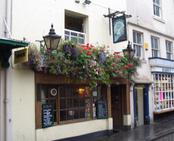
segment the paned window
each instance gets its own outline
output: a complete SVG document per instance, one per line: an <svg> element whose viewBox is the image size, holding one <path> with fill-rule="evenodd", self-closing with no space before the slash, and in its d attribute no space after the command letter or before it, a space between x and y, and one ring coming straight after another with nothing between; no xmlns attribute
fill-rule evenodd
<svg viewBox="0 0 174 141"><path fill-rule="evenodd" d="M170 74L163 74L159 73L155 73L153 74L154 90L154 109L156 113L164 112L169 111L174 109L174 75Z"/></svg>
<svg viewBox="0 0 174 141"><path fill-rule="evenodd" d="M142 58L143 56L143 34L141 32L133 31L133 46L135 50L135 56L138 57Z"/></svg>
<svg viewBox="0 0 174 141"><path fill-rule="evenodd" d="M161 4L161 0L153 0L153 14L156 16L161 17L161 10L162 12Z"/></svg>
<svg viewBox="0 0 174 141"><path fill-rule="evenodd" d="M92 117L91 106L92 106L91 104L92 102L91 93L89 89L89 87L71 87L63 86L61 87L60 88L60 121L65 121L69 120L82 119L80 118L90 119Z"/></svg>
<svg viewBox="0 0 174 141"><path fill-rule="evenodd" d="M70 15L69 11L65 11L65 28L64 33L65 37L64 35L65 40L70 40L74 42L75 43L82 44L86 43L85 42L86 35L84 31L86 30L84 30L85 26L85 18L87 18L83 16L79 16L72 12Z"/></svg>
<svg viewBox="0 0 174 141"><path fill-rule="evenodd" d="M98 118L99 112L103 109L99 109L97 114L98 103L99 99L100 101L102 98L104 103L106 98L102 93L101 86L98 86L95 90L91 90L89 86L85 85L69 84L64 85L58 84L60 85L42 84L37 84L36 103L36 128L44 128L56 125L67 123L82 121L86 120L90 120ZM104 109L106 114L107 114L107 109Z"/></svg>
<svg viewBox="0 0 174 141"><path fill-rule="evenodd" d="M169 60L173 59L173 46L171 41L166 40L166 55L167 59L171 59Z"/></svg>
<svg viewBox="0 0 174 141"><path fill-rule="evenodd" d="M159 42L159 38L157 37L151 36L151 41L152 53L152 57L160 57L160 53Z"/></svg>

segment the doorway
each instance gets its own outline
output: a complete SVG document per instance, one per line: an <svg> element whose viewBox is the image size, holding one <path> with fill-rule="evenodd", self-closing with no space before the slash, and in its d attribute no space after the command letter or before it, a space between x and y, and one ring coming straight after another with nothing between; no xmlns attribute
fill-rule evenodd
<svg viewBox="0 0 174 141"><path fill-rule="evenodd" d="M123 109L122 111L123 107L122 102L123 98L123 94L126 88L125 85L112 85L111 88L111 107L112 111L113 125L113 131L118 132L123 126Z"/></svg>
<svg viewBox="0 0 174 141"><path fill-rule="evenodd" d="M134 96L133 94L134 98L134 125L135 127L147 124L149 124L150 120L149 115L149 103L148 96L149 98L148 92L149 86L147 85L138 85L134 87Z"/></svg>

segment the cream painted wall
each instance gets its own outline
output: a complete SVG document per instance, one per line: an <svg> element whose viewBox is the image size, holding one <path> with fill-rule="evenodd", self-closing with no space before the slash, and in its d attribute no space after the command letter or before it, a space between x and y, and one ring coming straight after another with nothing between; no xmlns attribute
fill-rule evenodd
<svg viewBox="0 0 174 141"><path fill-rule="evenodd" d="M148 43L149 49L147 50L143 49L144 55L142 56L144 56L141 60L141 65L137 70L137 72L136 77L138 78L142 78L142 77L146 80L151 81L151 75L149 63L148 58L151 57L151 33L147 31L137 27L129 25L128 31L129 33L129 37L128 37L130 41L133 41L133 30L138 31L143 33L144 39L143 38L144 42Z"/></svg>
<svg viewBox="0 0 174 141"><path fill-rule="evenodd" d="M100 131L111 130L112 128L112 118L108 118L110 119L101 119L88 121L76 123L61 125L48 128L42 129L37 129L36 131L36 135L37 141L49 141L53 140L66 138L71 137L82 135L86 134Z"/></svg>
<svg viewBox="0 0 174 141"><path fill-rule="evenodd" d="M4 0L0 0L0 37L3 37L4 35L4 22L3 21L5 17L5 1Z"/></svg>
<svg viewBox="0 0 174 141"><path fill-rule="evenodd" d="M134 23L138 25L144 26L148 28L174 37L174 29L173 24L174 26L174 22L173 15L174 17L174 12L173 7L174 9L174 4L173 0L162 0L162 17L161 19L157 18L153 15L153 1L151 0L140 0L142 1L136 0L127 0L127 6L128 14L129 12L132 16L133 17L129 19L129 21ZM133 5L135 6L132 6Z"/></svg>
<svg viewBox="0 0 174 141"><path fill-rule="evenodd" d="M57 34L61 35L63 38L64 34L64 13L65 9L68 10L83 14L87 16L89 21L87 29L89 34L87 41L94 44L99 43L99 44L112 45L114 45L109 43L112 42L112 34L110 37L109 32L109 22L108 18L104 18L104 16L103 15L108 13L108 8L112 8L111 9L112 12L118 10L124 11L126 10L126 6L125 2L126 0L119 1L111 0L102 0L104 1L96 0L92 0L92 4L83 6L83 0L80 0L79 4L75 3L75 0L62 1L56 0L29 0L25 1L21 0L14 0L13 3L13 36L18 39L23 39L24 36L27 40L32 42L36 40L42 39L42 36L48 34L48 32L50 28L51 23L53 23Z"/></svg>
<svg viewBox="0 0 174 141"><path fill-rule="evenodd" d="M13 141L34 141L35 139L35 85L34 72L30 70L20 69L14 69L11 71L12 81L12 106L12 113L13 133Z"/></svg>

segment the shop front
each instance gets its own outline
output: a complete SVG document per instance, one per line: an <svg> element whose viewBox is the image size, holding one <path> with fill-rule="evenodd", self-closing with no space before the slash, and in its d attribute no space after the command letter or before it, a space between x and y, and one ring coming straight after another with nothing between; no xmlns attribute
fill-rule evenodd
<svg viewBox="0 0 174 141"><path fill-rule="evenodd" d="M92 138L92 133L96 135L103 135L107 133L112 130L112 118L108 114L110 110L110 103L108 98L110 98L107 92L108 87L105 85L99 85L95 89L91 90L87 82L74 80L66 77L60 76L51 75L40 73L35 73L35 78L36 96L35 105L36 113L35 117L36 121L36 132L37 140L46 140L65 139L69 140L70 138L72 139L76 136L82 136L80 139L82 139L84 135L91 134L87 139Z"/></svg>
<svg viewBox="0 0 174 141"><path fill-rule="evenodd" d="M120 79L114 80L112 85L99 84L96 88L92 89L89 86L88 81L81 81L63 76L59 76L41 73L36 72L35 75L35 86L36 90L35 94L35 108L36 136L37 140L67 140L86 140L93 139L99 136L108 134L122 130L125 128L124 117L127 113L128 109L126 107L129 102L126 98L127 81L124 79ZM117 82L119 85L114 84Z"/></svg>
<svg viewBox="0 0 174 141"><path fill-rule="evenodd" d="M174 68L173 61L171 60L160 58L151 58L150 60L152 68L151 70L152 74L153 82L154 82L153 86L154 92L154 118L155 120L160 118L161 117L165 117L169 116L169 114L173 113L174 109L174 77L173 72L174 74Z"/></svg>

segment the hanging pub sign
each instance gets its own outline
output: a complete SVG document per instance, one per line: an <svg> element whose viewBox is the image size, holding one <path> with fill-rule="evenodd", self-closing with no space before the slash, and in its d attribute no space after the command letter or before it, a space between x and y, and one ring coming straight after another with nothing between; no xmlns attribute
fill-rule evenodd
<svg viewBox="0 0 174 141"><path fill-rule="evenodd" d="M23 49L19 48L21 49L16 49L14 50L12 56L13 54L13 65L26 62L28 61L28 48L21 48Z"/></svg>
<svg viewBox="0 0 174 141"><path fill-rule="evenodd" d="M53 105L49 104L48 104L43 104L42 107L42 127L44 128L52 126L54 123L53 107Z"/></svg>
<svg viewBox="0 0 174 141"><path fill-rule="evenodd" d="M119 16L115 18L112 18L112 23L113 37L113 43L115 43L127 40L127 36L126 21L126 17L124 13L122 16Z"/></svg>

